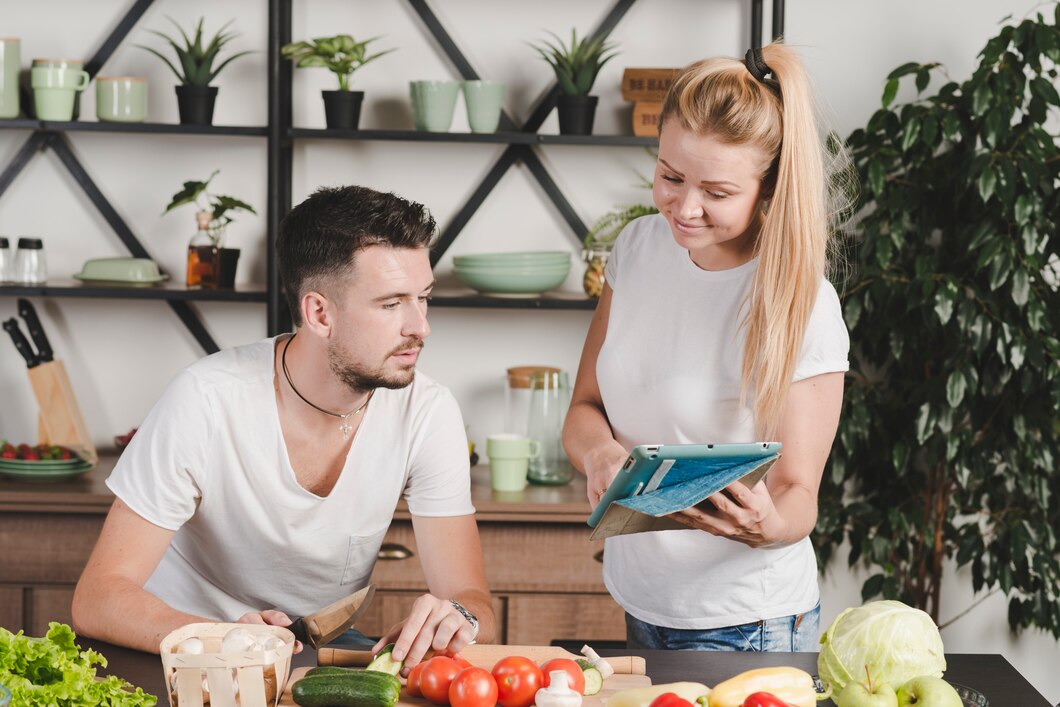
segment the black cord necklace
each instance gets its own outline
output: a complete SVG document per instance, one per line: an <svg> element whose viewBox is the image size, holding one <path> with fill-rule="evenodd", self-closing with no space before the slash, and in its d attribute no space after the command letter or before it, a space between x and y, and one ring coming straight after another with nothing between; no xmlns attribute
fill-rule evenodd
<svg viewBox="0 0 1060 707"><path fill-rule="evenodd" d="M349 437L352 427L349 423L349 419L361 412L366 408L376 389L370 391L364 403L354 411L344 414L332 412L316 405L307 399L298 391L293 382L286 363L286 356L288 347L297 334L290 337L286 342L282 352L281 359L282 369L289 385L295 394L306 404L319 411L330 416L339 418L343 421L340 429L343 435L343 440L346 441Z"/></svg>

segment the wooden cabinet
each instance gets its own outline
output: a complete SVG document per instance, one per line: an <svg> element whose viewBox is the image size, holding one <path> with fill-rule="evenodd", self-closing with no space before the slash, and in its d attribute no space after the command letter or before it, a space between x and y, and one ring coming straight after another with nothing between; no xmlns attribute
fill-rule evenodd
<svg viewBox="0 0 1060 707"><path fill-rule="evenodd" d="M530 487L520 493L494 494L488 485L488 469L473 469L472 497L476 508L487 576L493 595L493 608L498 622L497 642L524 645L546 645L554 641L622 641L625 633L623 612L607 593L602 581L602 543L589 543L584 481L579 477L570 485L555 487ZM93 547L113 498L104 483L116 459L104 456L99 468L74 480L47 485L0 480L0 627L43 635L49 621L69 622L72 591ZM410 515L403 502L386 537L372 577L378 593L357 627L370 636L380 635L405 617L414 599L427 590Z"/></svg>

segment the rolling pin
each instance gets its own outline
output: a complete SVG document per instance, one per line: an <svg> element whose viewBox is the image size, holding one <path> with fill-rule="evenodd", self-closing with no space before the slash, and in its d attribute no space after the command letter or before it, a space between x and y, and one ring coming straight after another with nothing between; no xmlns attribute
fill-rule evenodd
<svg viewBox="0 0 1060 707"><path fill-rule="evenodd" d="M490 671L499 659L510 656L520 656L528 658L539 664L557 658L580 659L584 656L574 654L560 647L477 644L470 644L460 651L460 655L476 666ZM323 647L317 650L318 665L360 667L367 666L374 656L371 652L349 649ZM638 656L605 657L617 674L646 675L645 658ZM428 651L424 659L431 657L434 651Z"/></svg>

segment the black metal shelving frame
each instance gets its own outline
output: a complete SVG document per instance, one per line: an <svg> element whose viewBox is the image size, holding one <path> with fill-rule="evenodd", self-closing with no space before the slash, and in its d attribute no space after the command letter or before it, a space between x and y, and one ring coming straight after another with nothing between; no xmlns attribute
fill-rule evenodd
<svg viewBox="0 0 1060 707"><path fill-rule="evenodd" d="M37 152L51 148L133 257L151 257L90 176L68 143L67 132L99 132L267 138L266 285L228 290L189 289L175 284L149 288L110 287L69 282L50 282L42 286L1 286L0 295L165 300L207 354L219 348L189 303L193 301L242 302L266 302L268 335L290 330L290 322L275 261L274 248L280 221L292 206L293 147L296 140L401 141L496 144L507 145L451 221L444 227L432 252L432 264L436 264L510 168L522 162L569 227L572 240L578 247L587 228L542 162L539 149L551 145L656 146L656 139L621 135L566 136L536 133L555 105L559 90L555 84L534 104L527 119L520 124L503 111L497 134L433 133L404 130L331 130L294 127L292 117L293 66L281 56L280 47L292 40L292 0L269 0L267 68L268 92L268 124L264 126L199 126L155 123L123 124L82 121L56 122L27 119L0 120L0 129L27 130L31 133L0 176L0 197ZM575 296L554 295L523 299L495 298L464 292L436 292L431 304L438 306L502 309L593 309L595 301ZM481 78L425 0L406 0L464 81ZM155 0L136 0L84 68L93 78ZM636 0L617 0L589 37L607 37ZM751 0L751 47L762 45L763 0ZM783 35L785 0L772 0L772 37Z"/></svg>

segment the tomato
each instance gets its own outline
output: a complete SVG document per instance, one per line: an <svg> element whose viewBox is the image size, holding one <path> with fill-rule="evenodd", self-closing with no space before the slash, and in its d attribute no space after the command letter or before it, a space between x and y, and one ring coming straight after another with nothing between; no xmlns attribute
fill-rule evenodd
<svg viewBox="0 0 1060 707"><path fill-rule="evenodd" d="M427 662L425 661L419 663L411 669L406 680L406 690L408 695L414 697L419 697L423 695L420 687L420 680L422 672Z"/></svg>
<svg viewBox="0 0 1060 707"><path fill-rule="evenodd" d="M458 663L464 668L474 667L469 661L458 654L458 653L447 651L441 654L454 660Z"/></svg>
<svg viewBox="0 0 1060 707"><path fill-rule="evenodd" d="M757 692L748 696L743 703L741 707L791 707L793 706L772 694L767 692Z"/></svg>
<svg viewBox="0 0 1060 707"><path fill-rule="evenodd" d="M493 707L497 704L498 692L498 686L492 675L482 668L470 667L461 671L452 682L448 694L450 704L454 707Z"/></svg>
<svg viewBox="0 0 1060 707"><path fill-rule="evenodd" d="M444 656L434 656L427 662L420 676L419 688L423 696L433 703L439 705L449 705L449 689L453 679L464 669L454 660Z"/></svg>
<svg viewBox="0 0 1060 707"><path fill-rule="evenodd" d="M650 707L693 707L692 703L680 697L676 693L668 692L657 697L651 702Z"/></svg>
<svg viewBox="0 0 1060 707"><path fill-rule="evenodd" d="M580 666L573 660L562 658L558 658L549 661L542 665L541 669L543 676L543 687L548 687L550 683L550 672L561 670L568 673L568 684L571 689L579 693L584 695L585 689L585 682L584 675Z"/></svg>
<svg viewBox="0 0 1060 707"><path fill-rule="evenodd" d="M539 667L530 659L517 656L512 656L502 659L494 666L492 674L498 685L498 700L502 707L528 707L534 703L536 693L543 685L544 677Z"/></svg>

